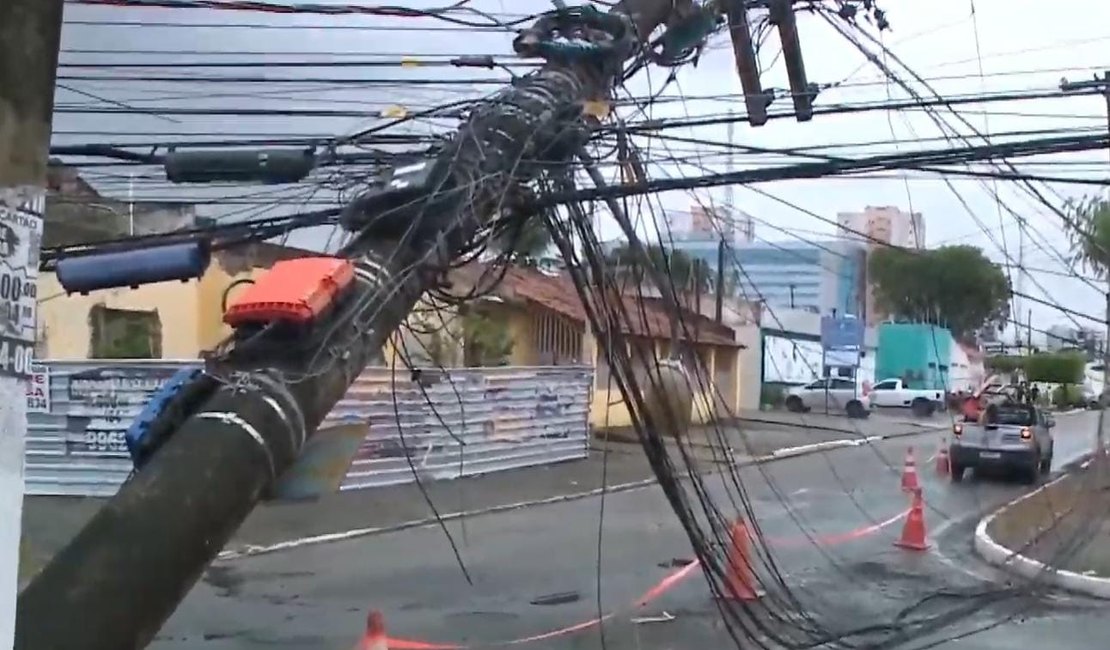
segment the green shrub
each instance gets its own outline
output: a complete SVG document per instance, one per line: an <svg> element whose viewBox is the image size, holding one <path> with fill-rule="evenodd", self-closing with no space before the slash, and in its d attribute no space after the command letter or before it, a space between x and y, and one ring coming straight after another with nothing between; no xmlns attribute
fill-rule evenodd
<svg viewBox="0 0 1110 650"><path fill-rule="evenodd" d="M992 372L1003 374L1010 374L1016 371L1024 368L1024 357L1012 355L995 355L987 357L984 365Z"/></svg>
<svg viewBox="0 0 1110 650"><path fill-rule="evenodd" d="M1059 385L1052 392L1052 403L1056 408L1062 409L1084 406L1084 397L1082 388L1077 385Z"/></svg>
<svg viewBox="0 0 1110 650"><path fill-rule="evenodd" d="M1066 385L1074 385L1081 381L1085 362L1084 356L1073 353L1063 352L1052 354L1035 354L1025 358L1024 363L1024 368L1028 381L1055 383Z"/></svg>
<svg viewBox="0 0 1110 650"><path fill-rule="evenodd" d="M786 391L781 385L767 384L762 386L760 399L761 405L768 405L774 407L780 407L785 403Z"/></svg>

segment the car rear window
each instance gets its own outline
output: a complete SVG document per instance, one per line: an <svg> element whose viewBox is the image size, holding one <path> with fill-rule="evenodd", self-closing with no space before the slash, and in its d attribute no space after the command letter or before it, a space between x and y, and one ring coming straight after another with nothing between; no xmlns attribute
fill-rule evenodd
<svg viewBox="0 0 1110 650"><path fill-rule="evenodd" d="M1000 425L1025 426L1031 426L1035 424L1036 420L1035 411L1032 407L1020 406L998 406L996 423Z"/></svg>

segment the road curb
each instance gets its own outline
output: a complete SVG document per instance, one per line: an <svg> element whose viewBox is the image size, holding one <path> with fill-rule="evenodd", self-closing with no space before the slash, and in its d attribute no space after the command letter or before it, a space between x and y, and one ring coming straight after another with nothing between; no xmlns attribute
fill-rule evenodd
<svg viewBox="0 0 1110 650"><path fill-rule="evenodd" d="M484 515L502 513L530 507L557 504L596 496L614 494L650 487L659 484L653 476L647 479L546 498L499 505L479 509L443 514L438 518L430 517L378 527L368 527L332 533L327 533L265 545L245 545L238 548L219 552L215 561L230 561L285 551L306 546L344 541L365 537L436 525L440 523ZM934 427L911 431L823 442L778 450L772 454L744 459L736 464L739 468L798 457L841 448L856 447L883 441L927 433L945 427Z"/></svg>
<svg viewBox="0 0 1110 650"><path fill-rule="evenodd" d="M981 519L975 529L974 548L978 555L988 563L1032 580L1043 580L1049 584L1070 591L1110 600L1110 578L1093 577L1062 569L1053 568L998 543L987 532L989 526L995 519L1011 508L1071 476L1074 472L1069 472L1043 485L1037 489L1007 503L991 514ZM1080 469L1085 469L1092 463L1089 458L1080 465Z"/></svg>

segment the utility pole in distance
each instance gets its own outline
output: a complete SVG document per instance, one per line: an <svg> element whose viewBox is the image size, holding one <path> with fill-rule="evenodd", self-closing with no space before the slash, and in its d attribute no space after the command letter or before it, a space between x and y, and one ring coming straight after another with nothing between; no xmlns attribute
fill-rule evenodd
<svg viewBox="0 0 1110 650"><path fill-rule="evenodd" d="M63 0L4 0L0 26L0 649L14 646L22 503L24 490L23 467L27 427L26 408L26 381L30 374L36 334L36 284L42 235L45 185L56 72L63 12Z"/></svg>
<svg viewBox="0 0 1110 650"><path fill-rule="evenodd" d="M1104 333L1107 342L1104 346L1103 363L1103 388L1098 400L1102 408L1110 407L1110 287L1108 287L1105 296L1105 311L1106 327ZM1105 70L1101 80L1097 76L1092 80L1077 82L1070 82L1065 79L1061 81L1060 88L1063 92L1100 88L1106 101L1107 127L1108 133L1110 133L1110 70ZM1103 449L1105 445L1105 434L1100 426L1097 432L1098 439L1097 444L1099 449ZM1106 201L1110 201L1109 196Z"/></svg>
<svg viewBox="0 0 1110 650"><path fill-rule="evenodd" d="M1103 348L1103 388L1099 397L1099 405L1105 410L1110 404L1110 286L1105 295L1105 312L1106 326L1104 332L1105 341ZM1110 70L1106 70L1101 81L1103 93L1106 102L1107 124L1108 133L1110 133ZM1106 436L1103 426L1099 426L1097 433L1097 448L1100 452L1106 448ZM1110 195L1106 199L1110 203ZM1103 425L1102 419L1099 425Z"/></svg>

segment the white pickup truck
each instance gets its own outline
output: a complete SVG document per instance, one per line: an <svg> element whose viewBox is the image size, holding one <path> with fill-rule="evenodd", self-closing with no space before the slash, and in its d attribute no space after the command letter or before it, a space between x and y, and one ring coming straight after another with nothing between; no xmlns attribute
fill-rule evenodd
<svg viewBox="0 0 1110 650"><path fill-rule="evenodd" d="M867 418L870 414L870 402L866 393L851 379L835 377L819 379L806 385L792 388L786 398L785 405L791 412L804 412L817 409L830 413L845 412L849 418Z"/></svg>
<svg viewBox="0 0 1110 650"><path fill-rule="evenodd" d="M869 391L870 403L873 408L910 408L915 415L926 416L944 408L944 390L912 389L907 387L901 379L885 379L873 385Z"/></svg>

